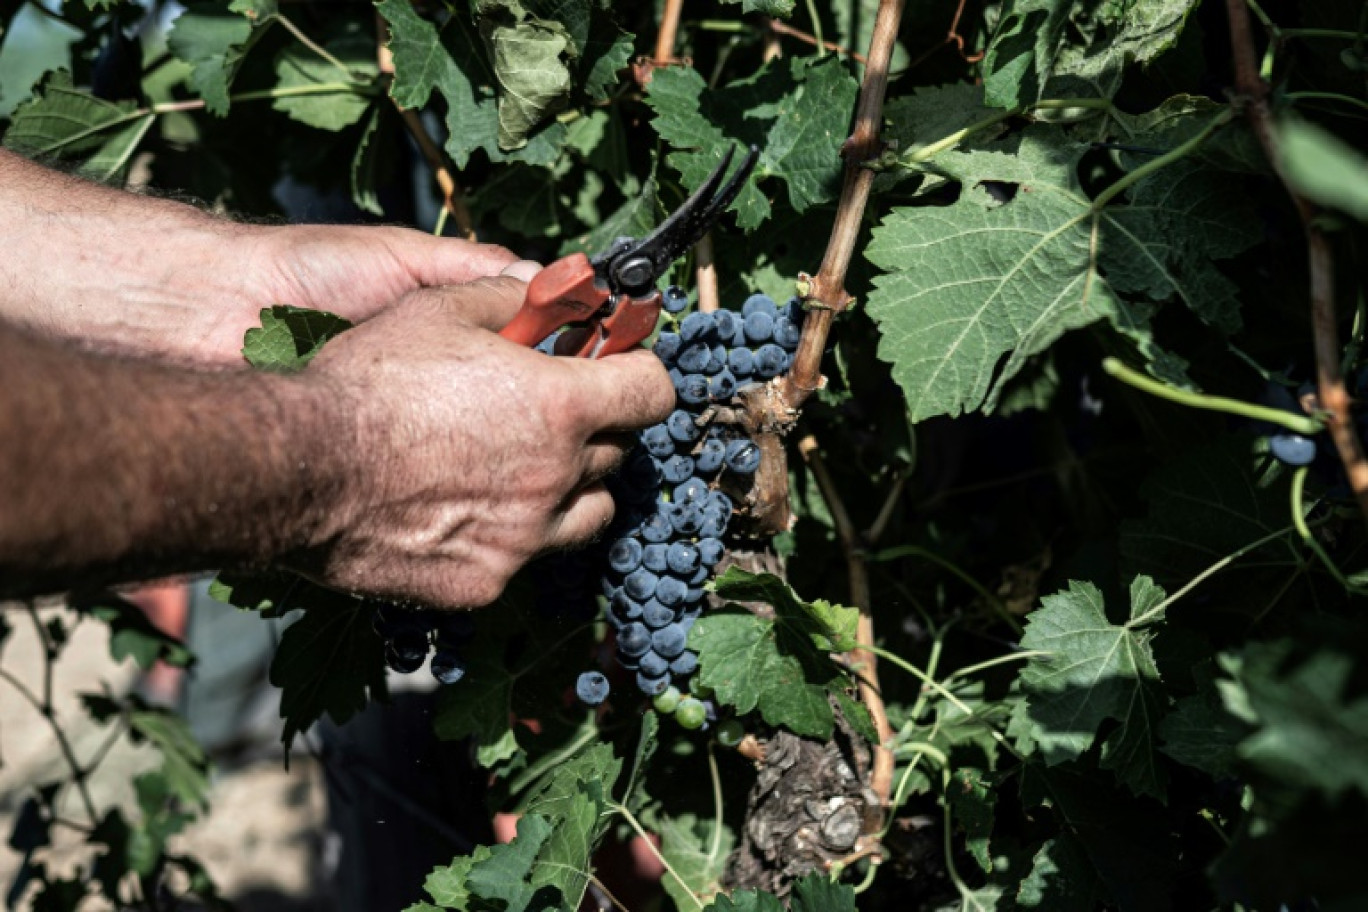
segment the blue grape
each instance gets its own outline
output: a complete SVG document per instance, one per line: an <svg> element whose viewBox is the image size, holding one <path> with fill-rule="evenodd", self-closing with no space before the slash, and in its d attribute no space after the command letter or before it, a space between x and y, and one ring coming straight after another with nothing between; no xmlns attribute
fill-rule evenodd
<svg viewBox="0 0 1368 912"><path fill-rule="evenodd" d="M744 328L746 339L753 344L767 343L772 337L774 321L773 316L758 309L745 317Z"/></svg>
<svg viewBox="0 0 1368 912"><path fill-rule="evenodd" d="M694 416L688 412L677 408L667 419L666 423L670 436L679 443L689 444L694 442L701 436L701 432L694 420Z"/></svg>
<svg viewBox="0 0 1368 912"><path fill-rule="evenodd" d="M679 287L674 284L666 288L662 295L662 307L667 313L678 314L687 308L689 302L687 294Z"/></svg>
<svg viewBox="0 0 1368 912"><path fill-rule="evenodd" d="M676 623L654 631L652 635L653 653L669 660L673 660L683 653L687 642L687 631Z"/></svg>
<svg viewBox="0 0 1368 912"><path fill-rule="evenodd" d="M695 459L681 454L676 454L665 461L662 466L662 472L663 480L671 484L678 484L682 483L694 475L695 469Z"/></svg>
<svg viewBox="0 0 1368 912"><path fill-rule="evenodd" d="M754 371L754 354L751 349L743 347L732 347L728 355L728 368L735 377L742 378L749 377Z"/></svg>
<svg viewBox="0 0 1368 912"><path fill-rule="evenodd" d="M678 357L678 368L685 373L697 373L705 371L712 358L712 351L711 347L701 342L694 342L683 348Z"/></svg>
<svg viewBox="0 0 1368 912"><path fill-rule="evenodd" d="M669 520L675 532L683 536L691 536L696 535L703 525L703 510L696 504L675 504L670 513Z"/></svg>
<svg viewBox="0 0 1368 912"><path fill-rule="evenodd" d="M675 360L682 348L682 341L679 335L673 332L661 332L657 338L652 350L662 362L669 364Z"/></svg>
<svg viewBox="0 0 1368 912"><path fill-rule="evenodd" d="M701 474L712 474L721 468L725 455L725 444L722 440L715 438L706 439L694 459L695 471Z"/></svg>
<svg viewBox="0 0 1368 912"><path fill-rule="evenodd" d="M646 675L638 671L636 677L636 683L639 690L647 696L654 696L663 692L670 685L670 679L668 674L656 677Z"/></svg>
<svg viewBox="0 0 1368 912"><path fill-rule="evenodd" d="M696 671L697 665L697 654L691 651L686 650L670 662L670 669L673 674L680 677L686 677L691 675Z"/></svg>
<svg viewBox="0 0 1368 912"><path fill-rule="evenodd" d="M686 581L692 586L700 585L705 582L710 575L710 568L702 564L701 559L701 552L700 555L700 562L692 574L690 574Z"/></svg>
<svg viewBox="0 0 1368 912"><path fill-rule="evenodd" d="M668 676L670 659L663 656L651 648L638 659L638 668L640 673L651 678Z"/></svg>
<svg viewBox="0 0 1368 912"><path fill-rule="evenodd" d="M675 577L667 577L661 578L655 589L655 599L662 605L672 609L684 602L688 592L688 585Z"/></svg>
<svg viewBox="0 0 1368 912"><path fill-rule="evenodd" d="M703 521L697 533L700 537L711 538L720 538L725 532L728 519L721 512L711 508L705 508L703 512Z"/></svg>
<svg viewBox="0 0 1368 912"><path fill-rule="evenodd" d="M728 370L724 369L709 379L709 394L712 399L728 399L735 393L737 386L735 377Z"/></svg>
<svg viewBox="0 0 1368 912"><path fill-rule="evenodd" d="M641 564L648 570L658 575L669 572L668 555L671 545L664 543L650 543L643 550Z"/></svg>
<svg viewBox="0 0 1368 912"><path fill-rule="evenodd" d="M707 498L709 491L707 484L698 478L692 478L674 488L672 494L675 504L686 504L701 503Z"/></svg>
<svg viewBox="0 0 1368 912"><path fill-rule="evenodd" d="M757 444L746 438L730 441L727 446L725 462L728 469L739 474L750 474L756 471L760 463L761 457L760 449Z"/></svg>
<svg viewBox="0 0 1368 912"><path fill-rule="evenodd" d="M684 577L691 575L700 565L698 549L692 544L685 542L675 542L669 546L667 556L667 563L669 571Z"/></svg>
<svg viewBox="0 0 1368 912"><path fill-rule="evenodd" d="M665 459L674 452L674 442L670 435L667 427L662 423L649 427L641 433L641 440L649 454L659 459Z"/></svg>
<svg viewBox="0 0 1368 912"><path fill-rule="evenodd" d="M1270 450L1277 459L1287 465L1296 467L1308 465L1314 460L1317 450L1315 441L1310 438L1294 433L1277 433L1270 438Z"/></svg>
<svg viewBox="0 0 1368 912"><path fill-rule="evenodd" d="M641 565L643 554L643 549L640 543L634 538L624 538L616 540L609 549L608 558L610 567L616 572L624 575L631 572Z"/></svg>
<svg viewBox="0 0 1368 912"><path fill-rule="evenodd" d="M757 350L756 359L755 374L764 379L769 379L781 373L784 367L785 358L786 354L783 349L772 343L766 343Z"/></svg>
<svg viewBox="0 0 1368 912"><path fill-rule="evenodd" d="M704 372L710 376L718 373L725 369L728 359L728 350L726 346L720 344L713 346L710 352L709 360Z"/></svg>
<svg viewBox="0 0 1368 912"><path fill-rule="evenodd" d="M784 319L781 319L775 322L772 336L774 343L789 352L796 350L801 338L801 327Z"/></svg>
<svg viewBox="0 0 1368 912"><path fill-rule="evenodd" d="M576 681L576 695L585 704L591 706L597 706L604 702L610 691L610 684L606 677L598 671L588 671L581 674Z"/></svg>
<svg viewBox="0 0 1368 912"><path fill-rule="evenodd" d="M634 599L621 589L610 599L610 611L624 621L630 621L641 617L643 609L641 601Z"/></svg>
<svg viewBox="0 0 1368 912"><path fill-rule="evenodd" d="M649 628L654 630L674 622L676 613L672 607L668 607L653 597L644 604L642 612L642 621Z"/></svg>
<svg viewBox="0 0 1368 912"><path fill-rule="evenodd" d="M676 388L678 398L685 403L691 405L702 405L708 402L708 378L701 373L692 373L685 376L681 382Z"/></svg>
<svg viewBox="0 0 1368 912"><path fill-rule="evenodd" d="M725 549L721 541L716 538L702 538L697 543L701 562L704 566L712 567L719 563L724 553Z"/></svg>
<svg viewBox="0 0 1368 912"><path fill-rule="evenodd" d="M732 311L720 310L713 313L714 330L718 338L725 342L731 340L743 322Z"/></svg>
<svg viewBox="0 0 1368 912"><path fill-rule="evenodd" d="M430 669L435 679L445 685L455 684L462 679L466 672L466 662L460 655L450 649L437 649L433 654Z"/></svg>
<svg viewBox="0 0 1368 912"><path fill-rule="evenodd" d="M626 656L639 657L647 651L651 645L650 632L646 626L638 622L631 622L623 626L617 633L617 645L620 652Z"/></svg>
<svg viewBox="0 0 1368 912"><path fill-rule="evenodd" d="M679 331L682 340L686 343L694 342L708 336L715 328L715 322L712 314L699 311L690 314L682 321Z"/></svg>
<svg viewBox="0 0 1368 912"><path fill-rule="evenodd" d="M732 499L722 491L713 490L709 492L706 503L706 509L714 509L722 513L726 519L730 519L734 509L734 505Z"/></svg>
<svg viewBox="0 0 1368 912"><path fill-rule="evenodd" d="M641 525L640 534L643 539L650 543L666 542L672 537L673 527L667 515L657 512L646 518Z"/></svg>
<svg viewBox="0 0 1368 912"><path fill-rule="evenodd" d="M748 317L754 313L761 312L773 318L777 313L777 308L773 299L766 295L759 293L750 295L743 304L741 311L743 317Z"/></svg>
<svg viewBox="0 0 1368 912"><path fill-rule="evenodd" d="M625 577L623 586L625 594L638 601L644 601L652 596L658 583L658 576L643 567L633 571Z"/></svg>

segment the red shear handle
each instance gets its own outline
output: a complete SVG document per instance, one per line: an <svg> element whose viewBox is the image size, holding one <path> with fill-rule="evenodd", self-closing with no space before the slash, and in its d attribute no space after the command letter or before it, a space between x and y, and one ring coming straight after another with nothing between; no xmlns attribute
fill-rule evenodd
<svg viewBox="0 0 1368 912"><path fill-rule="evenodd" d="M535 346L553 332L568 323L586 320L606 302L610 295L607 289L598 286L593 268L585 254L574 254L557 260L539 272L529 284L521 309L500 332L501 336L523 346Z"/></svg>
<svg viewBox="0 0 1368 912"><path fill-rule="evenodd" d="M582 332L568 331L557 346L556 353L586 358L598 358L627 351L638 346L655 329L663 298L659 291L654 291L645 298L620 298L613 314L593 323Z"/></svg>

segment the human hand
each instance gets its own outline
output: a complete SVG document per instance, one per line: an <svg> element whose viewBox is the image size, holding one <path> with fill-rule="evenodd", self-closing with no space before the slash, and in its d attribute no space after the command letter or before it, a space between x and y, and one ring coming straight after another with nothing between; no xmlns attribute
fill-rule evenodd
<svg viewBox="0 0 1368 912"><path fill-rule="evenodd" d="M521 305L526 285L512 278L491 278L451 287L413 292L370 320L330 341L300 378L330 392L339 414L350 415L351 437L339 446L343 469L309 546L286 559L286 564L341 589L444 607L478 607L496 599L514 572L537 553L580 544L605 530L613 514L613 502L600 480L618 464L631 438L625 433L664 419L674 405L674 389L658 358L643 350L594 361L549 357L506 341L496 334Z"/></svg>

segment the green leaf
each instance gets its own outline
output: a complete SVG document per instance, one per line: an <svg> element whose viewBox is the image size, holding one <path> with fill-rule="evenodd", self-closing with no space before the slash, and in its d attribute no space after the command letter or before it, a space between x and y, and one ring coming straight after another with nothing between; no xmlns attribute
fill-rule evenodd
<svg viewBox="0 0 1368 912"><path fill-rule="evenodd" d="M303 369L329 339L352 326L349 321L330 313L284 305L277 305L260 311L261 326L246 330L242 352L247 361L258 369L284 373L290 373Z"/></svg>
<svg viewBox="0 0 1368 912"><path fill-rule="evenodd" d="M591 857L609 822L606 813L612 790L621 772L621 761L614 757L611 745L599 742L560 766L527 805L526 814L541 814L553 822L553 829L532 870L531 883L538 887L550 886L559 890L569 908L578 908L588 884Z"/></svg>
<svg viewBox="0 0 1368 912"><path fill-rule="evenodd" d="M145 611L120 596L107 592L74 594L69 603L74 610L88 613L108 626L110 630L109 648L111 656L117 663L131 657L140 669L149 670L159 660L176 667L187 668L194 664L196 658L181 641L163 632L149 620Z"/></svg>
<svg viewBox="0 0 1368 912"><path fill-rule="evenodd" d="M756 171L732 204L740 228L753 229L770 216L770 204L758 187L758 181L771 176L786 183L790 205L798 212L837 197L843 171L840 150L847 134L858 85L845 64L832 55L821 58L798 57L770 62L753 77L730 84L720 90L707 90L702 76L690 68L666 68L654 72L646 101L657 114L653 124L660 136L677 150L668 161L680 171L685 188L692 191L702 183L730 148L755 144L761 149Z"/></svg>
<svg viewBox="0 0 1368 912"><path fill-rule="evenodd" d="M1070 139L1060 127L1039 125L983 149L946 151L933 158L936 169L964 183L960 196L951 206L895 208L876 231L865 255L887 273L876 278L867 309L883 333L879 352L906 393L912 420L995 407L1004 384L1064 333L1104 319L1135 341L1155 369L1184 384L1179 362L1153 344L1147 320L1158 304L1175 297L1222 332L1239 326L1233 286L1208 262L1245 248L1254 238L1243 202L1231 202L1223 180L1190 164L1164 169L1133 186L1129 205L1111 205L1097 212L1079 185L1075 168L1087 146ZM1015 196L1003 204L977 185L985 181L1017 184Z"/></svg>
<svg viewBox="0 0 1368 912"><path fill-rule="evenodd" d="M833 882L831 878L819 872L812 872L793 883L791 907L792 912L855 912L856 908L854 887L850 884Z"/></svg>
<svg viewBox="0 0 1368 912"><path fill-rule="evenodd" d="M490 847L487 856L471 866L464 886L473 894L485 900L502 902L501 908L509 912L523 912L531 902L535 889L527 880L538 853L552 833L552 825L545 817L528 813L519 819L516 838L507 844Z"/></svg>
<svg viewBox="0 0 1368 912"><path fill-rule="evenodd" d="M1276 129L1284 173L1289 183L1302 195L1321 205L1340 210L1362 221L1368 222L1368 159L1332 134L1312 124L1294 118L1285 118L1278 122Z"/></svg>
<svg viewBox="0 0 1368 912"><path fill-rule="evenodd" d="M657 196L657 185L652 177L644 182L640 193L630 197L619 208L586 234L565 240L559 251L561 256L576 252L592 254L607 248L613 239L624 236L642 237L651 231L660 220L661 209Z"/></svg>
<svg viewBox="0 0 1368 912"><path fill-rule="evenodd" d="M778 18L787 18L791 15L795 5L795 0L723 0L729 4L742 3L742 14L757 13L763 15Z"/></svg>
<svg viewBox="0 0 1368 912"><path fill-rule="evenodd" d="M1160 732L1163 742L1161 751L1181 763L1206 773L1216 780L1233 777L1237 745L1249 732L1249 727L1225 708L1208 662L1193 672L1199 679L1199 691L1178 701L1173 710L1161 721Z"/></svg>
<svg viewBox="0 0 1368 912"><path fill-rule="evenodd" d="M336 131L355 124L364 116L372 101L361 78L374 76L378 71L372 39L358 32L341 35L327 42L324 48L345 64L350 72L344 71L307 48L292 43L280 51L275 62L278 89L295 90L339 85L338 90L325 94L283 95L274 99L273 107L297 121L319 129Z"/></svg>
<svg viewBox="0 0 1368 912"><path fill-rule="evenodd" d="M1022 801L1028 811L1041 803L1049 805L1065 831L1076 837L1105 888L1110 903L1123 912L1152 912L1171 908L1171 892L1178 865L1178 846L1162 808L1150 799L1137 798L1117 790L1113 784L1076 763L1046 768L1029 762L1023 768ZM1088 880L1080 873L1074 883L1085 885Z"/></svg>
<svg viewBox="0 0 1368 912"><path fill-rule="evenodd" d="M1091 912L1105 901L1106 895L1098 876L1076 838L1063 834L1045 842L1034 856L1031 871L1018 888L1016 899L1018 907L1024 909L1038 909L1044 912Z"/></svg>
<svg viewBox="0 0 1368 912"><path fill-rule="evenodd" d="M845 652L857 647L858 609L833 605L823 600L808 603L801 601L785 580L769 573L754 574L733 565L713 581L711 588L720 597L728 600L762 602L775 608L778 615L795 630L807 636L815 648L827 652Z"/></svg>
<svg viewBox="0 0 1368 912"><path fill-rule="evenodd" d="M16 109L4 138L4 146L29 156L39 158L50 156L81 160L80 173L95 180L116 182L121 179L134 152L155 119L154 114L130 101L115 103L96 98L74 88L69 72L59 70L49 74L34 90L34 98Z"/></svg>
<svg viewBox="0 0 1368 912"><path fill-rule="evenodd" d="M1282 470L1270 459L1262 470L1256 468L1255 440L1245 436L1233 436L1183 450L1175 459L1164 461L1140 486L1140 496L1148 506L1146 517L1122 522L1120 544L1123 571L1128 575L1147 574L1167 588L1176 589L1223 558L1290 525ZM1271 576L1285 577L1299 572L1300 558L1277 539L1249 553L1247 560L1274 568L1270 571L1258 571L1250 596L1269 591ZM1221 516L1221 522L1212 522L1212 516ZM1272 583L1274 592L1281 583Z"/></svg>
<svg viewBox="0 0 1368 912"><path fill-rule="evenodd" d="M192 66L190 80L192 87L204 98L207 112L220 116L227 115L230 105L229 88L253 36L253 24L248 18L217 3L201 2L190 4L174 22L167 36L167 47L174 56Z"/></svg>
<svg viewBox="0 0 1368 912"><path fill-rule="evenodd" d="M1114 769L1119 779L1136 793L1163 798L1166 776L1155 753L1157 730L1166 702L1154 661L1149 623L1163 620L1163 611L1155 612L1165 595L1148 577L1137 577L1131 584L1129 621L1115 626L1106 617L1101 592L1090 583L1071 581L1069 591L1044 598L1041 607L1029 615L1021 644L1024 649L1045 651L1048 656L1030 660L1020 674L1032 724L1031 735L1050 766L1078 757L1094 743L1100 726L1109 718L1121 723L1102 743L1102 768Z"/></svg>
<svg viewBox="0 0 1368 912"><path fill-rule="evenodd" d="M496 26L489 37L498 89L498 145L505 150L521 148L527 144L529 133L547 118L564 107L570 92L570 71L562 59L568 48L568 42L563 30L551 28L539 22L527 21L511 26Z"/></svg>
<svg viewBox="0 0 1368 912"><path fill-rule="evenodd" d="M382 117L387 116L389 105L375 105L362 130L361 136L349 170L351 198L355 205L363 211L379 216L384 214L377 191L381 178L381 166L385 145L382 141L377 141Z"/></svg>
<svg viewBox="0 0 1368 912"><path fill-rule="evenodd" d="M705 908L704 912L784 912L784 906L776 896L770 893L757 890L737 890L730 894L720 894Z"/></svg>
<svg viewBox="0 0 1368 912"><path fill-rule="evenodd" d="M128 714L129 726L137 737L153 745L163 758L160 773L165 791L186 805L208 806L209 762L202 748L194 738L185 719L167 710L151 708L134 710Z"/></svg>
<svg viewBox="0 0 1368 912"><path fill-rule="evenodd" d="M972 767L962 767L952 773L947 799L950 803L952 819L964 830L967 851L986 873L992 873L993 867L990 846L996 798L991 782L985 779L983 771Z"/></svg>
<svg viewBox="0 0 1368 912"><path fill-rule="evenodd" d="M787 727L798 734L828 738L835 723L828 694L840 690L847 680L826 654L831 651L847 649L854 641L854 626L858 621L858 611L822 603L803 603L776 576L749 574L737 568L731 568L714 583L722 597L766 601L774 606L774 619L766 619L740 609L709 614L699 619L690 632L689 646L699 653L699 680L716 691L718 701L734 706L741 715L758 708L766 722Z"/></svg>
<svg viewBox="0 0 1368 912"><path fill-rule="evenodd" d="M622 796L621 803L634 813L638 813L650 800L645 789L645 780L647 769L659 745L659 715L652 709L647 709L642 715L641 731L634 755L630 774Z"/></svg>
<svg viewBox="0 0 1368 912"><path fill-rule="evenodd" d="M1077 4L1061 0L1013 0L1005 5L983 61L987 102L994 107L1010 108L1036 101L1051 80L1076 90L1079 85L1091 87L1099 94L1110 95L1119 87L1122 70L1135 63L1146 64L1174 45L1196 0L1134 0L1130 2Z"/></svg>
<svg viewBox="0 0 1368 912"><path fill-rule="evenodd" d="M383 698L386 691L381 641L372 628L373 607L336 593L332 604L312 607L285 630L270 667L269 681L281 690L280 714L284 721L282 740L288 749L296 734L306 729L325 713L340 725L365 708L369 700Z"/></svg>
<svg viewBox="0 0 1368 912"><path fill-rule="evenodd" d="M518 751L518 744L512 725L512 698L516 678L503 660L503 650L490 648L474 651L468 658L466 674L459 688L444 688L439 692L434 727L439 739L456 740L473 736L477 742L476 757L479 765L487 767L508 759Z"/></svg>
<svg viewBox="0 0 1368 912"><path fill-rule="evenodd" d="M589 99L595 102L607 101L620 81L620 73L629 66L634 50L634 36L620 29L605 17L596 17L580 63L578 80Z"/></svg>
<svg viewBox="0 0 1368 912"><path fill-rule="evenodd" d="M376 8L389 23L392 31L390 46L395 65L395 77L390 94L402 108L424 107L434 90L446 98L447 151L458 168L465 168L474 149L483 149L494 162L519 161L530 164L549 165L558 157L567 133L563 125L553 122L531 134L522 148L506 152L499 144L500 104L496 96L496 78L466 2L458 2L440 29L420 17L407 0L384 0Z"/></svg>
<svg viewBox="0 0 1368 912"><path fill-rule="evenodd" d="M660 852L679 879L667 873L662 876L661 885L680 910L697 909L696 901L706 902L719 893L727 859L734 847L735 836L726 825L713 820L701 820L691 813L670 817L660 813L655 829L660 838Z"/></svg>
<svg viewBox="0 0 1368 912"><path fill-rule="evenodd" d="M1244 692L1246 703L1257 721L1253 732L1237 745L1241 765L1258 773L1262 795L1285 805L1301 792L1314 791L1333 799L1352 789L1368 796L1368 695L1362 685L1362 650L1368 641L1363 625L1349 626L1341 621L1318 632L1320 636L1248 644L1234 673Z"/></svg>

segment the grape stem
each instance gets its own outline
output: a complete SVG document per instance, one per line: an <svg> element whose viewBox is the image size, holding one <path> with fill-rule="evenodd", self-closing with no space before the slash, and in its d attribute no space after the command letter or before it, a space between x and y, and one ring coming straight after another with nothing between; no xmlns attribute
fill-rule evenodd
<svg viewBox="0 0 1368 912"><path fill-rule="evenodd" d="M474 242L477 238L474 222L465 200L464 190L448 166L445 156L427 130L418 111L401 108L395 100L395 105L408 132L414 140L433 175L443 196L443 207L434 233L441 236L448 217L454 219L463 239ZM389 34L387 20L377 11L376 16L376 31L381 40L376 48L379 70L392 80L395 72L393 57L385 39Z"/></svg>
<svg viewBox="0 0 1368 912"><path fill-rule="evenodd" d="M1340 348L1335 314L1333 253L1328 239L1319 224L1317 208L1293 189L1283 170L1279 144L1268 102L1269 86L1260 75L1246 0L1226 0L1233 61L1236 102L1248 118L1268 160L1288 191L1302 221L1307 245L1309 273L1309 293L1317 371L1319 401L1329 414L1328 428L1362 513L1368 520L1368 465L1349 410L1350 398L1345 386L1340 361Z"/></svg>
<svg viewBox="0 0 1368 912"><path fill-rule="evenodd" d="M847 564L851 602L860 612L857 630L857 640L861 648L874 646L874 633L871 606L871 592L865 553L866 544L861 538L826 466L815 437L807 435L798 443L798 449L807 463L832 516ZM871 653L859 677L859 695L869 712L878 736L870 779L870 787L878 797L881 808L887 808L895 766L893 755L888 746L893 734L880 692L877 665Z"/></svg>

